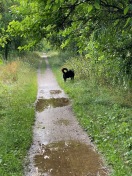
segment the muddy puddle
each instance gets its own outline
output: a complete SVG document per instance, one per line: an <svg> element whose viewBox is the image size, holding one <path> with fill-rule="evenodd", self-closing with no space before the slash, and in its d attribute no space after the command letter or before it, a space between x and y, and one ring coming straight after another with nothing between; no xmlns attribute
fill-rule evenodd
<svg viewBox="0 0 132 176"><path fill-rule="evenodd" d="M51 98L49 99L38 99L36 105L36 110L37 112L41 112L45 110L43 109L47 109L53 107L51 108L61 107L69 105L70 102L68 98Z"/></svg>
<svg viewBox="0 0 132 176"><path fill-rule="evenodd" d="M61 119L55 122L55 124L59 125L63 125L68 126L70 123L70 121L66 119Z"/></svg>
<svg viewBox="0 0 132 176"><path fill-rule="evenodd" d="M63 91L59 90L50 90L50 93L53 94L59 94Z"/></svg>
<svg viewBox="0 0 132 176"><path fill-rule="evenodd" d="M105 170L102 166L102 163L99 157L99 154L92 149L92 147L78 141L60 141L58 142L49 144L45 146L44 144L42 147L42 153L37 155L34 157L35 167L37 168L39 175L54 176L106 176Z"/></svg>

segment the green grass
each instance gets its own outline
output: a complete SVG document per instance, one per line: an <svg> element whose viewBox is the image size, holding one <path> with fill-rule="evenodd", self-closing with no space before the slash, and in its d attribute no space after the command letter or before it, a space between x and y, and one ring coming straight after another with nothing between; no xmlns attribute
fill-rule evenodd
<svg viewBox="0 0 132 176"><path fill-rule="evenodd" d="M24 159L31 144L32 140L32 125L34 124L35 114L34 107L34 103L36 99L37 89L37 84L36 69L38 66L39 60L41 60L38 56L33 58L33 54L31 59L36 61L30 63L30 58L25 56L26 62L21 57L21 60L17 60L1 65L0 66L1 71L0 72L0 176L23 176L23 167Z"/></svg>
<svg viewBox="0 0 132 176"><path fill-rule="evenodd" d="M132 176L132 160L131 162L132 154L132 127L131 129L132 123L132 95L130 89L128 92L118 87L113 87L109 85L97 84L96 79L91 80L90 78L84 78L82 74L82 80L81 77L81 68L82 64L78 65L79 74L76 69L76 75L74 83L69 80L65 83L62 78L61 69L62 65L70 64L72 63L68 63L64 64L59 56L55 60L53 56L50 59L50 63L60 85L62 87L72 100L72 104L74 112L78 120L84 129L88 134L91 138L91 139L105 158L109 168L111 168L111 176ZM77 63L74 63L73 67L75 68L77 67Z"/></svg>

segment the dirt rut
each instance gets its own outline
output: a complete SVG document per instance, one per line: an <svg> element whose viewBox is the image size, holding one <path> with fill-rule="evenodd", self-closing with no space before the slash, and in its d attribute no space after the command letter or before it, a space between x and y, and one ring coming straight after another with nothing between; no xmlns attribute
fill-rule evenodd
<svg viewBox="0 0 132 176"><path fill-rule="evenodd" d="M71 103L68 97L64 92L59 86L49 66L48 60L45 54L42 59L45 59L47 67L45 73L41 73L39 69L38 74L38 91L36 105L36 119L35 124L33 128L33 142L29 151L28 155L26 159L25 170L25 176L108 176L107 170L104 165L100 156L95 149L88 136L79 125L72 111L71 107Z"/></svg>

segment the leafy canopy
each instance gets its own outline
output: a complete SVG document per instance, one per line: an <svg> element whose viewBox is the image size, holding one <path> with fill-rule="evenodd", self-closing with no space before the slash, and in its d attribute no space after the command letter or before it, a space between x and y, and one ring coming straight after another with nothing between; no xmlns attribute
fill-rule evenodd
<svg viewBox="0 0 132 176"><path fill-rule="evenodd" d="M46 38L55 45L63 48L67 46L72 43L76 43L76 45L79 50L84 52L84 49L88 47L89 37L93 34L100 39L100 35L104 38L104 37L108 31L108 35L113 28L114 35L117 35L117 31L120 35L128 33L128 37L131 33L132 15L132 5L130 0L125 0L127 1L121 0L44 0L46 1L40 0L16 0L20 4L11 7L12 13L18 16L19 20L16 19L11 22L8 27L8 31L13 35L19 35L22 37L27 38L27 47L28 45L32 46L38 42L43 38ZM105 35L103 34L105 30Z"/></svg>

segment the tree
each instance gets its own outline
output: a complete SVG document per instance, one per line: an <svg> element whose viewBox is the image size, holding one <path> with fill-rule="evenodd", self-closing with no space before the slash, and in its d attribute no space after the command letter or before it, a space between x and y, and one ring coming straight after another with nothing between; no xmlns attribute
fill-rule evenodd
<svg viewBox="0 0 132 176"><path fill-rule="evenodd" d="M45 37L49 39L55 36L58 43L63 43L64 48L64 41L70 38L68 37L72 35L72 40L82 36L87 33L88 38L92 32L99 29L103 27L106 28L110 26L114 25L117 29L119 25L123 28L125 25L130 31L130 25L132 14L132 6L131 1L127 0L124 3L124 0L116 1L118 0L71 0L73 1L65 0L48 0L44 1L40 0L34 0L30 1L26 0L22 0L18 2L20 2L20 6L16 6L16 5L11 8L13 13L14 13L21 17L21 21L15 20L10 23L9 27L9 31L13 33L13 34L17 34L34 40L33 45L42 38ZM80 39L77 44L79 44ZM66 42L67 44L70 42Z"/></svg>
<svg viewBox="0 0 132 176"><path fill-rule="evenodd" d="M6 60L7 60L7 59L9 52L13 51L17 51L18 50L18 46L19 46L23 43L20 37L18 36L19 37L13 36L12 37L8 31L7 32L8 24L14 19L20 20L19 19L21 18L16 14L12 14L11 9L10 11L10 7L16 4L19 5L19 2L17 2L14 0L13 1L11 0L5 1L7 0L1 0L0 3L0 21L1 19L0 26L0 54L1 52Z"/></svg>
<svg viewBox="0 0 132 176"><path fill-rule="evenodd" d="M19 20L14 20L10 22L8 28L8 32L12 35L19 36L22 38L27 39L25 44L18 49L28 49L33 46L37 44L41 39L46 38L52 44L62 48L73 46L81 53L94 58L97 60L103 53L104 58L107 54L115 58L121 57L122 67L123 72L128 73L132 64L131 58L132 54L131 48L132 38L132 30L131 26L132 22L132 1L130 0L69 0L20 0L18 5L12 6L11 9L12 13L22 18ZM92 55L94 49L97 54ZM93 42L91 48L90 44L91 40Z"/></svg>

